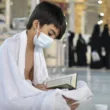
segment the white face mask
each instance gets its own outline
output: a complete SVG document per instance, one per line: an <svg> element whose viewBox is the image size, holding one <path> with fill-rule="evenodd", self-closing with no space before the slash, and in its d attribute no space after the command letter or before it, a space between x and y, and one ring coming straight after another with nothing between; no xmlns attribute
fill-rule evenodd
<svg viewBox="0 0 110 110"><path fill-rule="evenodd" d="M52 40L54 39L50 37L42 32L41 31L39 37L38 34L38 30L37 33L34 37L34 42L35 46L42 48L46 48L50 47L54 40ZM38 27L39 27L39 26L38 25Z"/></svg>

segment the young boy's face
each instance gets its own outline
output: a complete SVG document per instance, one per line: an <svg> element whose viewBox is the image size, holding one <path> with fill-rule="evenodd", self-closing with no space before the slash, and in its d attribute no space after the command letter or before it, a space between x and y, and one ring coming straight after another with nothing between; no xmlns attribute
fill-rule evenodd
<svg viewBox="0 0 110 110"><path fill-rule="evenodd" d="M48 24L46 24L44 25L40 28L39 27L39 31L44 33L50 37L54 39L59 35L59 31L61 31L52 24L46 25Z"/></svg>

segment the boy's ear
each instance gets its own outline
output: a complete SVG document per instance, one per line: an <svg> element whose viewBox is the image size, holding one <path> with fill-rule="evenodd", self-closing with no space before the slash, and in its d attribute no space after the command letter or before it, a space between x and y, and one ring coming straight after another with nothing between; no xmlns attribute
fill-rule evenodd
<svg viewBox="0 0 110 110"><path fill-rule="evenodd" d="M39 24L39 21L38 20L34 20L32 25L35 30L38 26Z"/></svg>

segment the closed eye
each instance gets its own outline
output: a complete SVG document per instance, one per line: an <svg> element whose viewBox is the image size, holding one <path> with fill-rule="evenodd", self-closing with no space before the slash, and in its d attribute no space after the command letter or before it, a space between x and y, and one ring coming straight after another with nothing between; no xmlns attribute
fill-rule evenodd
<svg viewBox="0 0 110 110"><path fill-rule="evenodd" d="M50 32L49 30L48 35L52 37L53 38L57 37L56 36L56 32L52 29L50 29Z"/></svg>
<svg viewBox="0 0 110 110"><path fill-rule="evenodd" d="M52 36L55 35L49 32L48 33L49 36Z"/></svg>

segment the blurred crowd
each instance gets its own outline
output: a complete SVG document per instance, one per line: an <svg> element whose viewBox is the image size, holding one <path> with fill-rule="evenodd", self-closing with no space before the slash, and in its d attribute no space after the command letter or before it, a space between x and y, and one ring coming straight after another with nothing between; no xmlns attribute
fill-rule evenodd
<svg viewBox="0 0 110 110"><path fill-rule="evenodd" d="M78 36L78 40L77 38L76 46L73 41L74 41L75 37L76 36L74 32L69 31L68 38L69 58L69 67L76 66L81 66L79 67L83 66L82 67L88 66L93 69L99 69L103 68L110 69L110 40L109 29L107 24L104 25L102 30L101 32L100 25L96 24L93 29L92 35L90 36L88 44L85 40L81 33ZM87 54L88 48L89 46L91 51L90 54L90 63L87 63Z"/></svg>

